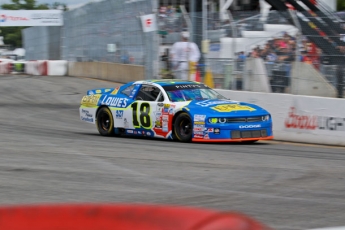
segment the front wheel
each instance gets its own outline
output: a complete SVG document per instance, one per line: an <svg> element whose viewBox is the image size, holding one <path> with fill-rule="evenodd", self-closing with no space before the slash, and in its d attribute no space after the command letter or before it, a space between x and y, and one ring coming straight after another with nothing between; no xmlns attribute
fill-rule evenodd
<svg viewBox="0 0 345 230"><path fill-rule="evenodd" d="M114 120L111 112L109 108L105 107L103 107L98 111L97 115L97 119L96 122L97 128L99 132L102 136L113 136L114 134Z"/></svg>
<svg viewBox="0 0 345 230"><path fill-rule="evenodd" d="M192 121L189 115L188 114L183 112L184 113L180 113L177 117L174 124L174 137L178 140L182 142L187 142L191 141L192 137Z"/></svg>

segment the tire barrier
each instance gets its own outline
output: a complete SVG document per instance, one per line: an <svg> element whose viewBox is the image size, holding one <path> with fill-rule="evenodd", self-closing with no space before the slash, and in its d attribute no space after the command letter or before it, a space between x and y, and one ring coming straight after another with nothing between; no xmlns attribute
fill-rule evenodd
<svg viewBox="0 0 345 230"><path fill-rule="evenodd" d="M10 70L10 73L16 74L21 73L25 73L26 62L17 62L16 61L9 63L10 67L9 66Z"/></svg>
<svg viewBox="0 0 345 230"><path fill-rule="evenodd" d="M25 73L30 75L51 76L64 76L67 74L68 62L63 60L56 60L52 61L48 60L38 60L36 61L27 61L26 64Z"/></svg>
<svg viewBox="0 0 345 230"><path fill-rule="evenodd" d="M50 76L63 76L67 75L68 71L67 66L68 68L68 62L64 60L57 60L53 61L48 61L47 64L47 75Z"/></svg>
<svg viewBox="0 0 345 230"><path fill-rule="evenodd" d="M187 230L222 230L226 229L231 230L269 230L270 228L266 226L246 215L232 212L222 212L200 208L195 208L176 206L153 205L137 204L138 205L122 204L113 205L105 204L67 204L63 205L36 205L0 207L0 229L9 230L26 230L30 229L41 230L100 230L129 230L133 229L148 230L166 230L170 229Z"/></svg>
<svg viewBox="0 0 345 230"><path fill-rule="evenodd" d="M40 73L41 68L39 68L40 63L38 62L40 61L28 61L26 64L26 74L33 75L41 75L41 71Z"/></svg>
<svg viewBox="0 0 345 230"><path fill-rule="evenodd" d="M26 72L26 62L22 61L14 61L10 60L6 61L1 60L0 63L0 74L22 74Z"/></svg>
<svg viewBox="0 0 345 230"><path fill-rule="evenodd" d="M0 74L10 74L12 71L12 67L11 62L1 62L0 65Z"/></svg>

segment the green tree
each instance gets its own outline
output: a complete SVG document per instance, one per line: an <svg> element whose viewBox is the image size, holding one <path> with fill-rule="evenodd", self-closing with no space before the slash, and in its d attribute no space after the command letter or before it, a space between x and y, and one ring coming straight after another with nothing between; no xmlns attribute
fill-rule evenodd
<svg viewBox="0 0 345 230"><path fill-rule="evenodd" d="M337 0L337 11L344 11L345 9L345 0Z"/></svg>
<svg viewBox="0 0 345 230"><path fill-rule="evenodd" d="M37 4L36 0L11 0L12 2L13 3L6 4L2 4L1 6L3 10L40 10L57 9L61 9L65 11L69 10L68 9L66 5L58 2L54 2L54 3L50 5L48 4ZM22 35L21 31L28 27L2 27L0 36L4 36L4 42L6 45L10 45L16 48L22 47Z"/></svg>
<svg viewBox="0 0 345 230"><path fill-rule="evenodd" d="M49 8L52 9L60 9L64 11L68 11L69 10L66 4L61 3L57 2L53 2L55 3L51 4Z"/></svg>

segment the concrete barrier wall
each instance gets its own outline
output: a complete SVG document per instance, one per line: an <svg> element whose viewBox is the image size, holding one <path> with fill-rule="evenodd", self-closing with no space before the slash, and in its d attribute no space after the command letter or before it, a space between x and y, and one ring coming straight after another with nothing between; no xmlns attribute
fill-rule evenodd
<svg viewBox="0 0 345 230"><path fill-rule="evenodd" d="M301 95L317 96L324 97L337 97L337 91L335 87L327 81L323 75L313 67L313 65L301 62L293 62L292 67L291 80L292 78L291 87L291 93Z"/></svg>
<svg viewBox="0 0 345 230"><path fill-rule="evenodd" d="M100 79L113 81L118 82L123 82L123 83L131 81L144 80L145 78L145 70L144 66L133 65L113 63L99 62L69 62L68 67L68 75L78 77L87 77Z"/></svg>
<svg viewBox="0 0 345 230"><path fill-rule="evenodd" d="M261 92L265 92L269 93L271 92L271 88L266 68L264 61L262 58L247 58L245 65L244 74L245 76L243 80L243 86L244 90L248 91Z"/></svg>

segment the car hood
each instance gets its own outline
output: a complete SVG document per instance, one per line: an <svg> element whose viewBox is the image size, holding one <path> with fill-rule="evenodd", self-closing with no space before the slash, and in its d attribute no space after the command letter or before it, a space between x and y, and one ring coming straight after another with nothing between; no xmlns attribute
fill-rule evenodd
<svg viewBox="0 0 345 230"><path fill-rule="evenodd" d="M217 99L213 100L201 100L203 101L197 100L191 101L186 108L188 108L190 113L195 114L215 115L230 116L248 116L263 115L270 114L266 110L254 104L229 100L224 100Z"/></svg>

